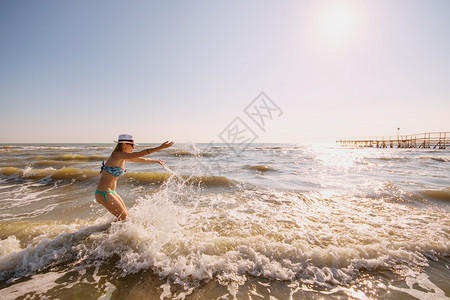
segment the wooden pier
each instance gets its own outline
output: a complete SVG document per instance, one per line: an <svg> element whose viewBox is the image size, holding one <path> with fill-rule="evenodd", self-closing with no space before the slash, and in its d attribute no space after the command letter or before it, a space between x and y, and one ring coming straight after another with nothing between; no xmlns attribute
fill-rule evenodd
<svg viewBox="0 0 450 300"><path fill-rule="evenodd" d="M360 147L393 148L412 148L435 149L450 149L450 132L427 132L429 133L413 134L408 135L388 136L371 138L351 139L342 139L335 141L342 147Z"/></svg>

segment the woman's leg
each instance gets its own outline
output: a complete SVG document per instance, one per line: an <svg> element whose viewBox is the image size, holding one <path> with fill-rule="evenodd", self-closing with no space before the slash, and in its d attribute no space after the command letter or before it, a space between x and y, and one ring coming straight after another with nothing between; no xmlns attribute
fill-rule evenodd
<svg viewBox="0 0 450 300"><path fill-rule="evenodd" d="M125 209L127 212L126 206L123 200L120 195L116 192L115 193L115 194L118 198L122 205ZM128 212L127 213L128 215Z"/></svg>
<svg viewBox="0 0 450 300"><path fill-rule="evenodd" d="M111 213L119 219L121 220L125 220L128 215L128 212L125 205L123 201L117 193L114 194L108 193L106 194L107 198L107 201L105 198L102 194L96 194L95 197L97 202L101 204Z"/></svg>

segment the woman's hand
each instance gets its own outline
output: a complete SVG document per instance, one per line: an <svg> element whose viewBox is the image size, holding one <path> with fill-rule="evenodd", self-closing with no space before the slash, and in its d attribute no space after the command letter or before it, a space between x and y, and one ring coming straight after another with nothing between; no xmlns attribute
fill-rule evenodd
<svg viewBox="0 0 450 300"><path fill-rule="evenodd" d="M165 142L158 147L161 149L163 149L171 147L174 143L173 141L169 142L170 141L167 141Z"/></svg>
<svg viewBox="0 0 450 300"><path fill-rule="evenodd" d="M164 164L163 160L157 160L157 164L158 162L164 169L168 169L166 165Z"/></svg>
<svg viewBox="0 0 450 300"><path fill-rule="evenodd" d="M159 146L158 147L145 149L139 152L140 157L141 156L148 155L155 152L159 151L163 149L171 147L174 143L173 141L169 142L170 141L167 141L165 142Z"/></svg>

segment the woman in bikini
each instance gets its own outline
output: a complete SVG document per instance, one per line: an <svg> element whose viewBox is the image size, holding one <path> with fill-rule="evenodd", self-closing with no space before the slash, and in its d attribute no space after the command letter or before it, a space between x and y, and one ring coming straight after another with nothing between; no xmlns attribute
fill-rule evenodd
<svg viewBox="0 0 450 300"><path fill-rule="evenodd" d="M162 160L155 160L142 157L172 146L174 142L166 142L157 147L145 149L137 152L133 152L134 146L134 140L132 136L127 134L121 134L117 142L117 145L111 155L101 167L101 177L95 193L95 197L96 201L103 205L105 208L120 220L125 220L128 214L127 209L122 199L115 190L117 186L118 177L122 176L126 172L125 167L125 161L151 163L159 163L163 168L165 166Z"/></svg>

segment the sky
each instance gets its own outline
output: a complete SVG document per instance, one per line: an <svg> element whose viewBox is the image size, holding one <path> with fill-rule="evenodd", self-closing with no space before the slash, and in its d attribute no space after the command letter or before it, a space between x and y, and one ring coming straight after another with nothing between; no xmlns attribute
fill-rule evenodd
<svg viewBox="0 0 450 300"><path fill-rule="evenodd" d="M109 143L123 133L133 134L137 142L154 143L172 140L179 143L192 142L229 142L233 138L249 138L250 133L256 142L291 143L330 142L345 137L383 136L405 134L450 130L450 0L306 1L271 1L261 0L239 1L113 1L30 1L1 0L0 5L0 143Z"/></svg>

